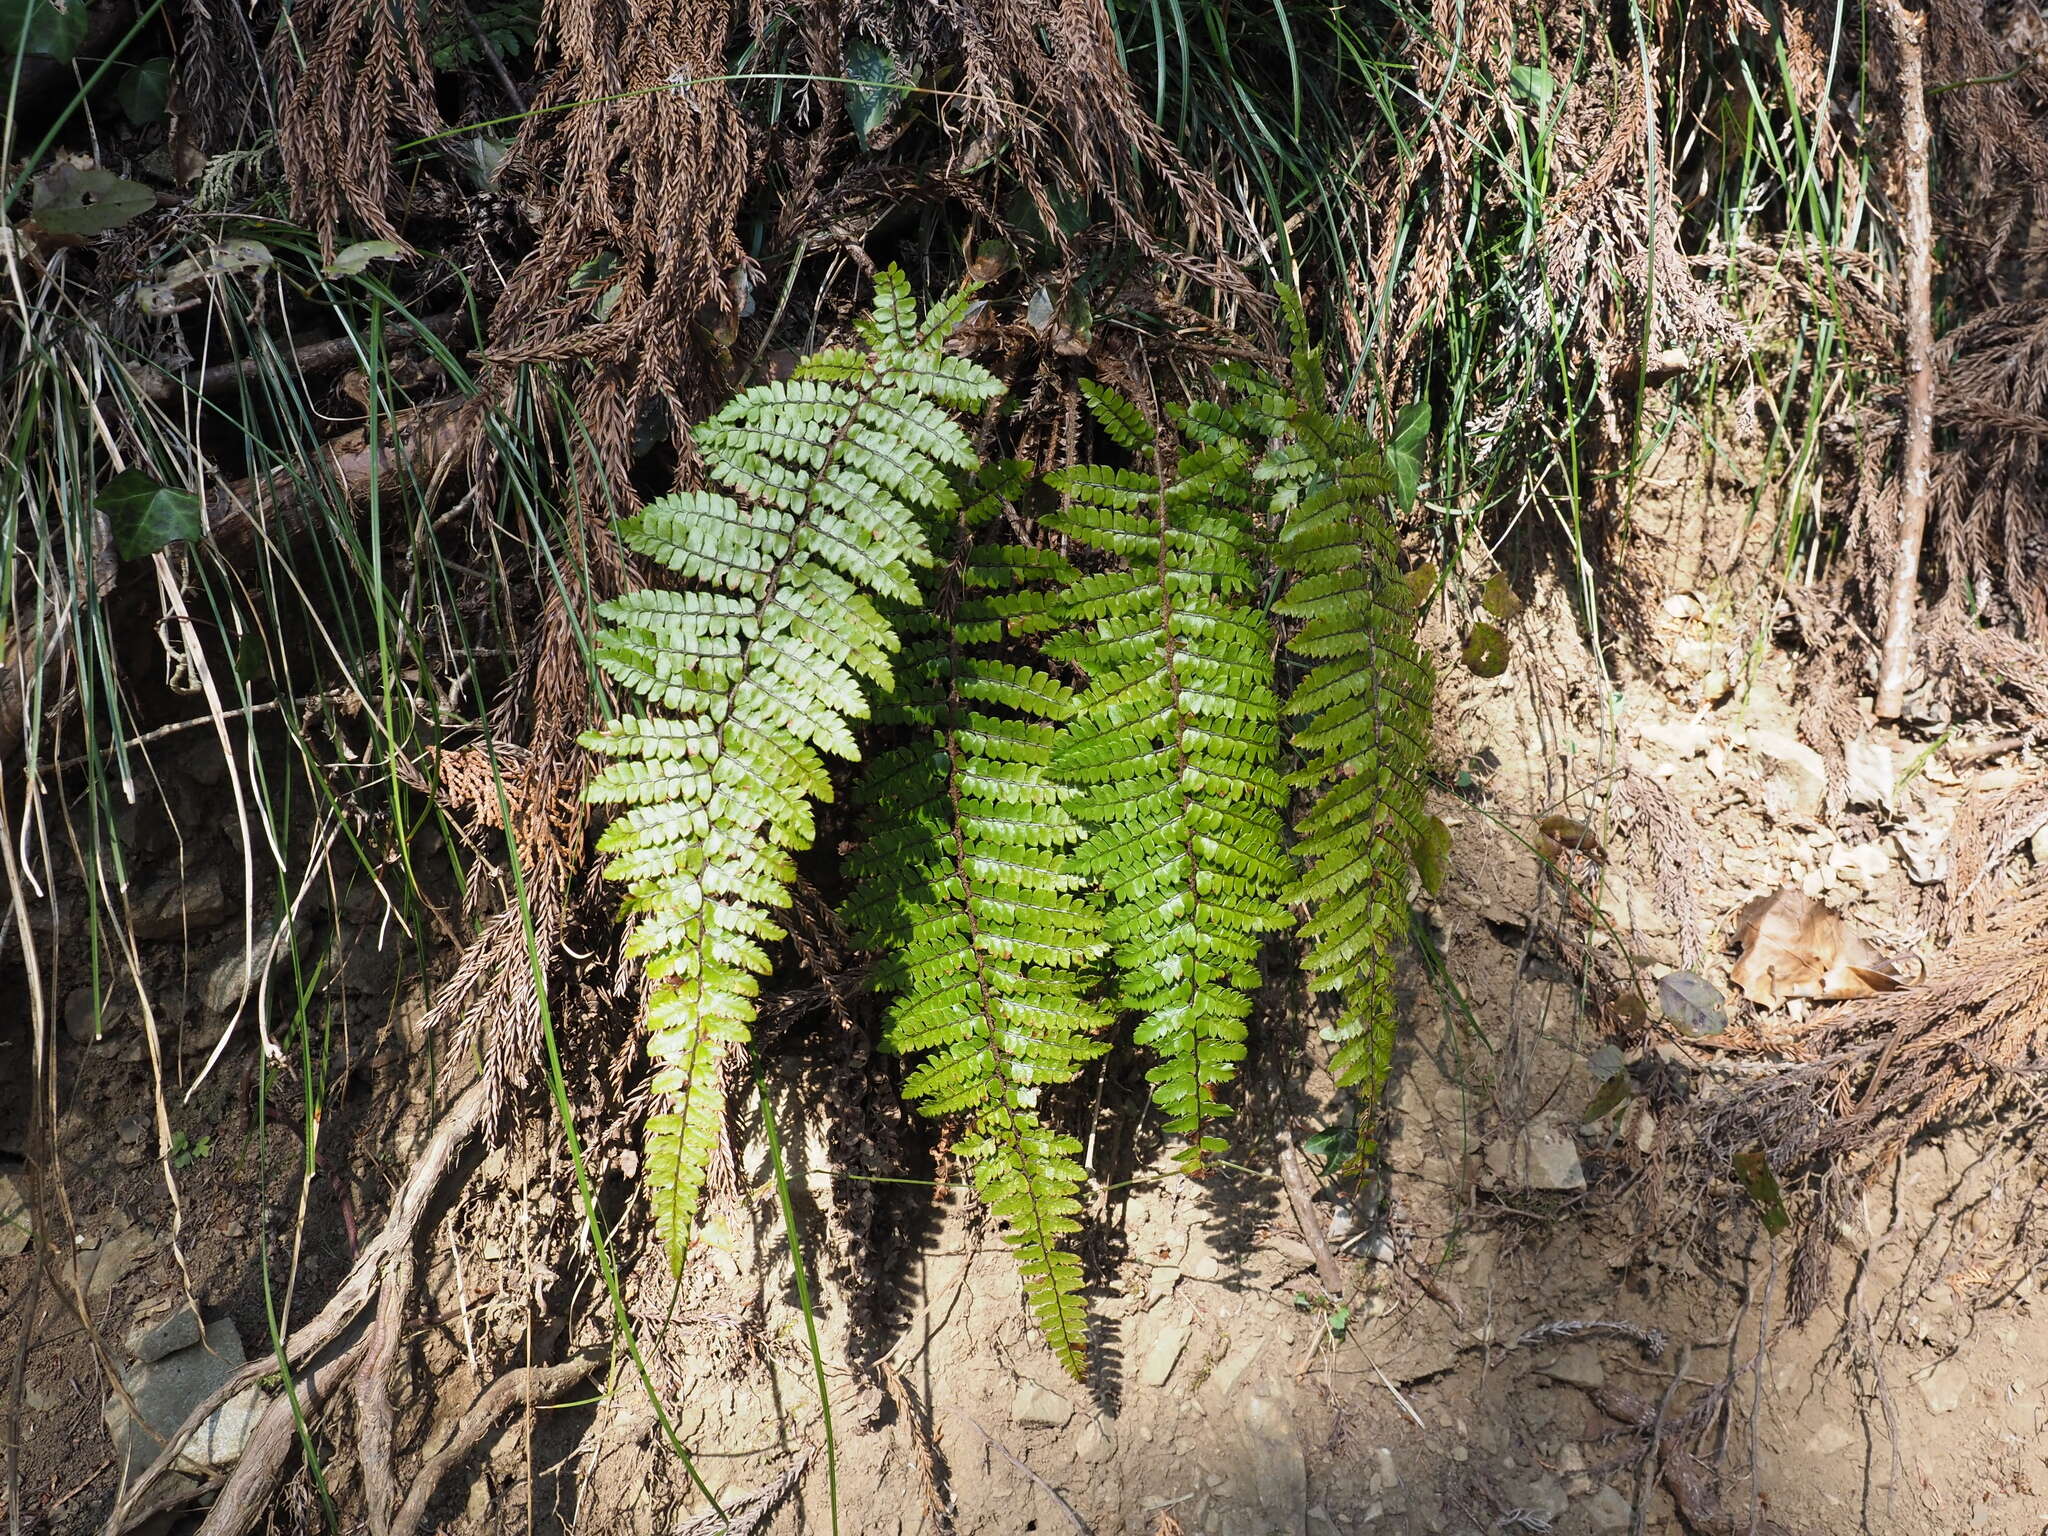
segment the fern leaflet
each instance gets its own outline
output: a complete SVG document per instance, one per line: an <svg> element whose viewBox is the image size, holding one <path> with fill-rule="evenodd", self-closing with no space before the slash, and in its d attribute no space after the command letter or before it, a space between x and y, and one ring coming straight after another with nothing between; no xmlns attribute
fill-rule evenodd
<svg viewBox="0 0 2048 1536"><path fill-rule="evenodd" d="M1075 869L1105 892L1121 1005L1144 1015L1134 1037L1160 1058L1147 1074L1170 1133L1186 1138L1182 1165L1196 1173L1227 1145L1217 1132L1230 1111L1215 1095L1242 1060L1261 937L1290 923L1275 898L1291 876L1284 845L1272 633L1255 602L1253 453L1215 410L1184 413L1182 428L1201 443L1170 471L1154 433L1130 401L1090 382L1083 386L1098 422L1143 468L1076 467L1048 477L1067 502L1049 525L1106 557L1104 568L1069 587L1062 609L1077 627L1047 644L1046 653L1078 665L1089 679L1053 763L1055 777L1079 789L1070 806L1090 834L1075 856Z"/></svg>
<svg viewBox="0 0 2048 1536"><path fill-rule="evenodd" d="M1067 866L1067 850L1083 836L1063 805L1072 793L1048 775L1057 726L1072 712L1072 694L1060 681L1015 655L1015 637L1044 627L1046 579L1071 577L1062 560L1035 549L978 544L975 537L1022 484L1021 465L990 465L957 523L954 552L933 609L904 615L905 648L894 692L877 715L914 727L911 743L875 761L862 790L874 808L870 834L851 864L856 887L846 915L866 946L885 955L877 985L895 993L885 1036L890 1049L918 1057L905 1089L927 1115L967 1115L971 1130L956 1146L1017 1256L1031 1312L1058 1358L1077 1377L1083 1368L1086 1327L1080 1262L1063 1244L1080 1223L1080 1143L1049 1128L1037 1112L1042 1088L1072 1080L1082 1063L1102 1054L1106 1018L1083 994L1104 947L1099 910Z"/></svg>
<svg viewBox="0 0 2048 1536"><path fill-rule="evenodd" d="M920 321L900 270L877 275L873 315L859 325L862 348L827 350L808 359L786 380L746 390L692 436L713 488L662 498L620 524L626 544L684 578L680 591L637 590L602 606L597 663L651 710L622 716L583 742L608 761L587 790L589 800L627 807L599 837L609 876L625 884L630 954L642 960L651 988L646 1020L660 1110L647 1123L645 1169L658 1231L679 1270L723 1114L718 1065L727 1051L744 1043L793 873L791 854L813 841L812 801L831 797L826 756L858 757L851 722L867 713L861 680L886 688L898 639L873 596L915 601L914 569L931 561L920 516L958 503L946 470L971 468L977 457L952 416L1000 392L987 371L942 349L965 312L964 293Z"/></svg>
<svg viewBox="0 0 2048 1536"><path fill-rule="evenodd" d="M1399 548L1387 501L1393 485L1378 450L1360 426L1323 409L1324 385L1293 294L1282 294L1295 335L1295 380L1269 406L1285 414L1289 435L1261 467L1285 516L1276 556L1291 579L1275 612L1300 622L1287 648L1309 668L1287 699L1302 765L1291 781L1306 797L1296 821L1296 855L1306 869L1287 897L1308 907L1304 963L1315 989L1336 992L1340 1011L1323 1036L1336 1047L1330 1067L1338 1082L1376 1098L1388 1077L1396 1022L1393 985L1396 954L1406 930L1409 869L1427 818L1422 796L1432 693L1430 670L1414 639L1414 600L1399 567Z"/></svg>

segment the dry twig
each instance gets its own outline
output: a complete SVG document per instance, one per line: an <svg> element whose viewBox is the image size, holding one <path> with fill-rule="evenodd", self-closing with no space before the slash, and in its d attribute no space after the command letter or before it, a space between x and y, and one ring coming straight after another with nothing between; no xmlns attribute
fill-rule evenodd
<svg viewBox="0 0 2048 1536"><path fill-rule="evenodd" d="M1934 374L1931 294L1933 230L1929 181L1930 143L1922 53L1924 19L1897 0L1881 0L1879 7L1891 28L1899 53L1898 89L1902 116L1901 173L1905 183L1906 347L1906 404L1898 542L1892 573L1875 708L1878 719L1896 719L1901 712L1913 655L1913 631L1921 554L1931 487Z"/></svg>

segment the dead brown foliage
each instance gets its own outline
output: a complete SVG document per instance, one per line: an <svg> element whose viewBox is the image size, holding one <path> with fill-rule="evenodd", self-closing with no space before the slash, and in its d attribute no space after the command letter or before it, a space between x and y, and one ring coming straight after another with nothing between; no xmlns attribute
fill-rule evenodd
<svg viewBox="0 0 2048 1536"><path fill-rule="evenodd" d="M1695 1110L1698 1139L1687 1154L1695 1188L1724 1187L1735 1155L1760 1147L1789 1190L1803 1179L1810 1189L1791 1277L1794 1316L1808 1316L1824 1297L1828 1247L1851 1202L1901 1156L1914 1138L1942 1124L1995 1111L2025 1092L2048 1066L2048 880L2017 885L2001 872L1999 900L1975 903L1982 916L1930 962L1922 984L1838 1005L1818 1015L1815 1028L1799 1044L1800 1062ZM2010 817L1994 807L1978 824L2011 828Z"/></svg>
<svg viewBox="0 0 2048 1536"><path fill-rule="evenodd" d="M297 204L312 222L330 256L344 215L409 250L389 211L397 189L390 143L394 130L427 136L443 126L432 97L432 74L424 39L421 7L378 0L319 0L294 10L269 47L270 62L282 84L277 137L286 177Z"/></svg>

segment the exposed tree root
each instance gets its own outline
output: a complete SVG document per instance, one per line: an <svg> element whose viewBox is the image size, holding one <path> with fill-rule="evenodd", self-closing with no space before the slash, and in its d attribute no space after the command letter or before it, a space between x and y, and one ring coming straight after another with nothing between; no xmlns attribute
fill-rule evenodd
<svg viewBox="0 0 2048 1536"><path fill-rule="evenodd" d="M1664 1484L1687 1527L1701 1536L1795 1536L1794 1532L1776 1521L1764 1519L1752 1524L1748 1517L1731 1514L1722 1510L1713 1467L1676 1443L1666 1427L1668 1403L1662 1407L1620 1387L1609 1386L1599 1389L1594 1398L1601 1411L1652 1438L1647 1454L1656 1460Z"/></svg>
<svg viewBox="0 0 2048 1536"><path fill-rule="evenodd" d="M376 1326L336 1354L332 1352L382 1287L387 1273L410 1272L412 1247L420 1222L460 1148L483 1127L492 1097L486 1080L468 1085L449 1107L421 1149L382 1229L364 1246L353 1268L321 1311L286 1340L282 1357L293 1373L300 1412L308 1417L372 1355L380 1339ZM269 1505L297 1427L291 1395L282 1395L270 1403L202 1529L202 1536L245 1532ZM184 1502L184 1493L156 1493L157 1487L211 1413L276 1370L277 1358L262 1355L246 1364L189 1414L148 1468L122 1492L104 1528L105 1536L120 1536L150 1516Z"/></svg>
<svg viewBox="0 0 2048 1536"><path fill-rule="evenodd" d="M608 1357L598 1352L588 1352L556 1365L525 1367L505 1374L479 1395L459 1423L450 1443L427 1463L413 1481L396 1518L385 1527L372 1527L382 1536L415 1536L425 1518L427 1506L444 1477L490 1432L507 1409L548 1400L595 1373Z"/></svg>

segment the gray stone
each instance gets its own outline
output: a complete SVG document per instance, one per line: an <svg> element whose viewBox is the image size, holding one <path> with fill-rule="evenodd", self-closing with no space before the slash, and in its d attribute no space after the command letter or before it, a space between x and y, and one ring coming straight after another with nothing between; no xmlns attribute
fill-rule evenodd
<svg viewBox="0 0 2048 1536"><path fill-rule="evenodd" d="M195 1346L200 1342L203 1332L196 1307L188 1302L162 1321L136 1330L128 1340L128 1351L142 1364L154 1363L175 1352Z"/></svg>
<svg viewBox="0 0 2048 1536"><path fill-rule="evenodd" d="M1239 1383L1257 1359L1263 1347L1263 1341L1253 1338L1236 1343L1210 1373L1203 1387L1203 1395L1219 1408L1227 1408L1234 1403Z"/></svg>
<svg viewBox="0 0 2048 1536"><path fill-rule="evenodd" d="M199 1343L124 1371L121 1383L135 1404L133 1413L119 1394L108 1399L103 1415L125 1477L134 1478L161 1453L160 1439L174 1433L191 1411L221 1387L244 1361L243 1347L232 1322L222 1317L207 1325ZM185 1461L209 1468L230 1462L239 1451L251 1414L244 1394L212 1415L185 1455Z"/></svg>
<svg viewBox="0 0 2048 1536"><path fill-rule="evenodd" d="M1969 1371L1958 1361L1948 1360L1936 1366L1918 1379L1917 1385L1930 1413L1944 1416L1960 1407L1968 1395L1972 1384Z"/></svg>
<svg viewBox="0 0 2048 1536"><path fill-rule="evenodd" d="M1065 1398L1036 1383L1027 1381L1019 1384L1011 1406L1011 1421L1021 1427L1063 1428L1072 1418L1075 1409Z"/></svg>
<svg viewBox="0 0 2048 1536"><path fill-rule="evenodd" d="M1777 732L1755 731L1749 734L1747 748L1764 762L1766 807L1775 815L1818 819L1824 806L1827 786L1826 766L1818 753L1793 737Z"/></svg>
<svg viewBox="0 0 2048 1536"><path fill-rule="evenodd" d="M1116 1449L1113 1437L1098 1420L1091 1419L1083 1428L1076 1440L1075 1453L1078 1460L1092 1464L1103 1464L1114 1458Z"/></svg>
<svg viewBox="0 0 2048 1536"><path fill-rule="evenodd" d="M1306 1458L1286 1406L1276 1397L1255 1393L1245 1397L1238 1414L1247 1433L1245 1473L1264 1531L1292 1536L1306 1536L1308 1504Z"/></svg>
<svg viewBox="0 0 2048 1536"><path fill-rule="evenodd" d="M239 941L215 965L206 980L203 996L206 1008L216 1014L231 1014L252 997L270 968L284 951L285 945L278 943L274 925L266 924L257 927L251 947L245 950Z"/></svg>
<svg viewBox="0 0 2048 1536"><path fill-rule="evenodd" d="M0 1175L0 1258L12 1257L25 1251L32 1234L32 1218L27 1201L27 1190L24 1182L11 1175Z"/></svg>
<svg viewBox="0 0 2048 1536"><path fill-rule="evenodd" d="M184 1465L222 1471L233 1466L239 1459L270 1400L252 1386L231 1398L204 1421L189 1443L182 1459Z"/></svg>
<svg viewBox="0 0 2048 1536"><path fill-rule="evenodd" d="M1839 1455L1857 1443L1858 1437L1849 1427L1837 1421L1831 1420L1822 1424L1808 1440L1806 1446L1808 1454L1824 1458L1831 1458Z"/></svg>
<svg viewBox="0 0 2048 1536"><path fill-rule="evenodd" d="M133 1266L155 1247L154 1239L144 1230L137 1228L116 1233L98 1249L86 1287L87 1310L97 1317L111 1299L115 1288Z"/></svg>
<svg viewBox="0 0 2048 1536"><path fill-rule="evenodd" d="M1594 1391L1605 1384L1606 1377L1597 1347L1588 1341L1570 1345L1554 1360L1541 1367L1542 1373L1554 1380Z"/></svg>
<svg viewBox="0 0 2048 1536"><path fill-rule="evenodd" d="M1896 768L1891 750L1873 737L1866 735L1848 743L1845 749L1846 779L1845 802L1850 807L1867 806L1889 812L1894 809Z"/></svg>
<svg viewBox="0 0 2048 1536"><path fill-rule="evenodd" d="M1503 1138L1490 1144L1485 1155L1490 1172L1501 1182L1521 1189L1562 1191L1584 1189L1586 1181L1573 1129L1557 1116L1544 1113L1531 1122L1522 1135L1511 1140Z"/></svg>
<svg viewBox="0 0 2048 1536"><path fill-rule="evenodd" d="M1631 1526L1633 1515L1632 1505L1628 1498L1612 1487L1602 1486L1593 1494L1584 1507L1588 1527L1596 1531L1615 1531L1626 1530Z"/></svg>
<svg viewBox="0 0 2048 1536"><path fill-rule="evenodd" d="M43 1412L61 1407L73 1400L76 1394L68 1381L58 1377L38 1378L31 1376L24 1386L24 1400L30 1411Z"/></svg>
<svg viewBox="0 0 2048 1536"><path fill-rule="evenodd" d="M213 867L201 867L151 882L135 892L130 902L130 920L135 937L142 940L174 939L216 926L226 919L229 909L219 872Z"/></svg>
<svg viewBox="0 0 2048 1536"><path fill-rule="evenodd" d="M1167 1382L1188 1341L1190 1330L1186 1323L1172 1323L1165 1326L1149 1347L1140 1371L1140 1380L1145 1387L1156 1388L1163 1387Z"/></svg>
<svg viewBox="0 0 2048 1536"><path fill-rule="evenodd" d="M1400 1486L1391 1447L1380 1447L1375 1450L1374 1469L1370 1482L1370 1490L1379 1495L1390 1492Z"/></svg>
<svg viewBox="0 0 2048 1536"><path fill-rule="evenodd" d="M1554 1521L1569 1509L1570 1501L1562 1482L1556 1477L1546 1474L1530 1477L1510 1477L1503 1480L1503 1488L1516 1507L1537 1512L1547 1519Z"/></svg>
<svg viewBox="0 0 2048 1536"><path fill-rule="evenodd" d="M133 987L125 982L112 986L102 985L97 999L91 986L76 988L67 995L64 1005L64 1021L67 1037L77 1045L89 1045L136 1017L137 1005Z"/></svg>

